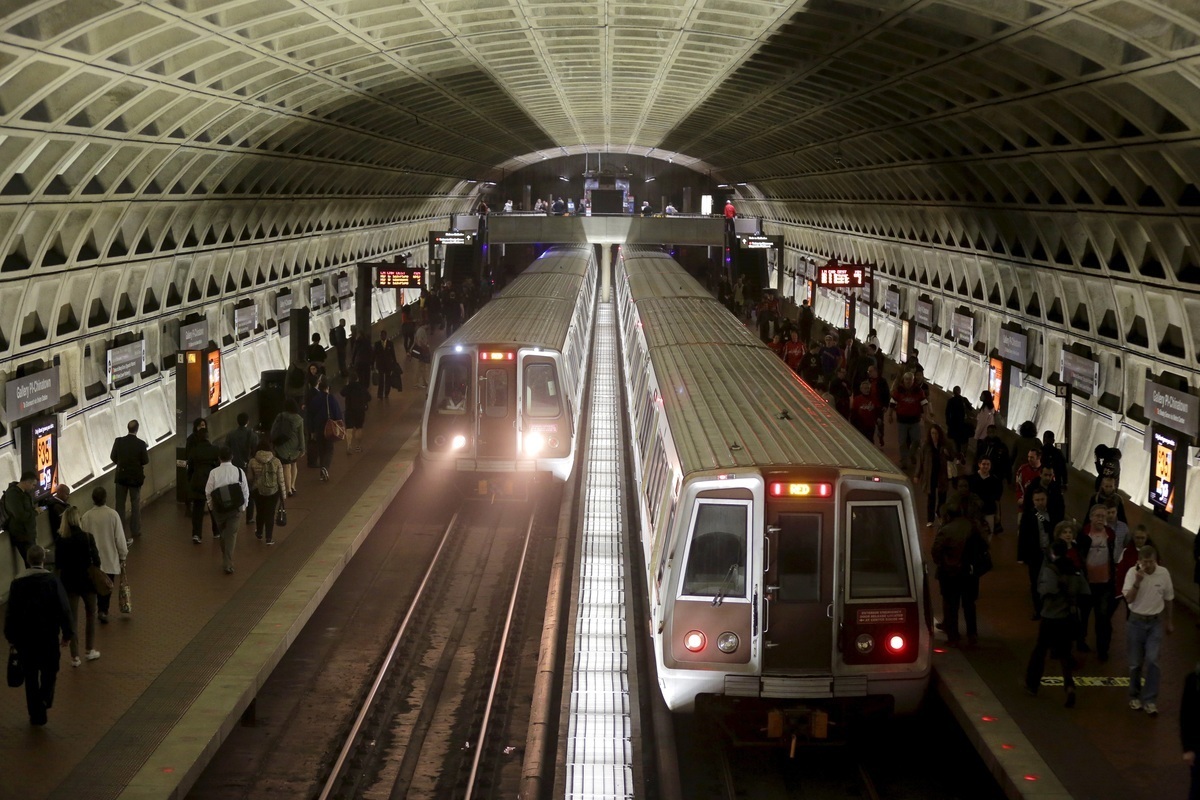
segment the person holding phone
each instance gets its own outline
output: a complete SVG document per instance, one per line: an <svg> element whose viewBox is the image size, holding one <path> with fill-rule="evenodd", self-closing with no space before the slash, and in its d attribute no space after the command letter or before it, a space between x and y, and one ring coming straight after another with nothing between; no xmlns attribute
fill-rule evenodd
<svg viewBox="0 0 1200 800"><path fill-rule="evenodd" d="M1126 573L1123 593L1129 607L1129 617L1126 628L1127 656L1130 670L1129 707L1133 710L1144 710L1150 717L1158 714L1156 702L1161 680L1161 672L1158 665L1164 630L1169 634L1173 632L1173 586L1169 572L1157 562L1157 549L1147 544L1138 551L1139 559L1134 569Z"/></svg>

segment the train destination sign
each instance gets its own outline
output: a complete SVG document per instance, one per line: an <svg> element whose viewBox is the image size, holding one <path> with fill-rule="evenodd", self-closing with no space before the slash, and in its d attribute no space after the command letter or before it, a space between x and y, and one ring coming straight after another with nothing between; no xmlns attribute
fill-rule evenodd
<svg viewBox="0 0 1200 800"><path fill-rule="evenodd" d="M473 245L475 241L475 233L464 231L448 231L446 232L432 232L429 234L430 238L430 244L435 245L456 246Z"/></svg>
<svg viewBox="0 0 1200 800"><path fill-rule="evenodd" d="M376 267L376 288L423 288L425 280L425 269L421 267Z"/></svg>
<svg viewBox="0 0 1200 800"><path fill-rule="evenodd" d="M866 268L861 266L825 266L818 269L818 284L823 287L832 288L862 288L865 284Z"/></svg>

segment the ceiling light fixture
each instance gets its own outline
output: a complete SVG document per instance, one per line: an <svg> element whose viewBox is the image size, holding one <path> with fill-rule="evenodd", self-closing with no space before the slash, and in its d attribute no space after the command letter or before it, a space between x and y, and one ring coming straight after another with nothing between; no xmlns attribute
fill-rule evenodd
<svg viewBox="0 0 1200 800"><path fill-rule="evenodd" d="M565 182L569 182L568 178L564 176L559 176L558 180Z"/></svg>

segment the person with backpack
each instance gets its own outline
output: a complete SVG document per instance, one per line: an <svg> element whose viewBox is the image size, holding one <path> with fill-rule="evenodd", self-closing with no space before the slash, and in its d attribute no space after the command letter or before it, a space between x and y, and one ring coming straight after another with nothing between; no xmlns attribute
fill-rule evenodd
<svg viewBox="0 0 1200 800"><path fill-rule="evenodd" d="M236 537L241 525L241 515L248 503L249 489L245 472L231 463L232 455L229 446L222 446L219 451L220 464L210 472L204 489L207 506L211 510L222 545L224 572L228 574L234 573L233 556L236 543Z"/></svg>
<svg viewBox="0 0 1200 800"><path fill-rule="evenodd" d="M966 515L962 499L953 496L942 508L941 514L944 521L934 538L931 549L931 557L936 567L935 577L938 581L943 603L943 619L941 626L950 644L957 645L960 640L959 612L960 606L965 620L968 643L974 645L977 641L977 618L976 609L982 560L978 552L978 540L983 541L972 522Z"/></svg>
<svg viewBox="0 0 1200 800"><path fill-rule="evenodd" d="M134 419L127 422L127 435L115 439L110 452L110 458L115 464L115 480L116 510L121 517L131 538L128 544L141 536L140 513L140 490L145 480L144 467L149 463L147 443L138 437L139 421ZM126 513L126 501L128 497L128 509Z"/></svg>
<svg viewBox="0 0 1200 800"><path fill-rule="evenodd" d="M19 481L11 482L0 498L0 528L8 532L9 538L16 555L20 558L21 566L29 566L27 556L28 551L36 542L36 523L37 511L33 501L33 492L37 485L37 473L32 471L24 471Z"/></svg>
<svg viewBox="0 0 1200 800"><path fill-rule="evenodd" d="M1042 566L1038 581L1038 591L1041 597L1041 614L1037 641L1028 662L1024 683L1027 693L1037 695L1044 670L1047 651L1061 663L1067 708L1073 708L1075 704L1072 645L1077 627L1079 605L1089 594L1089 585L1079 569L1068 557L1070 546L1065 539L1056 539L1051 545L1049 558ZM1073 523L1059 523L1068 526Z"/></svg>
<svg viewBox="0 0 1200 800"><path fill-rule="evenodd" d="M295 496L298 471L296 463L305 453L305 442L304 421L298 412L298 402L289 399L285 401L284 411L277 415L271 426L270 439L274 451L284 468L283 473L284 496Z"/></svg>
<svg viewBox="0 0 1200 800"><path fill-rule="evenodd" d="M273 533L276 508L282 497L284 467L273 451L269 438L265 436L259 438L255 455L251 458L248 467L248 477L257 514L256 539L264 540L267 545L274 545Z"/></svg>

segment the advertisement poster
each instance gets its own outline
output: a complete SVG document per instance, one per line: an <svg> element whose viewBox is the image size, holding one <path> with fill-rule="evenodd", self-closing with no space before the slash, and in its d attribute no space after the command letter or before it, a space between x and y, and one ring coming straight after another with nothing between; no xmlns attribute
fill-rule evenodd
<svg viewBox="0 0 1200 800"><path fill-rule="evenodd" d="M210 409L214 409L220 404L222 391L221 382L222 375L221 370L221 353L218 348L207 352L207 404Z"/></svg>

